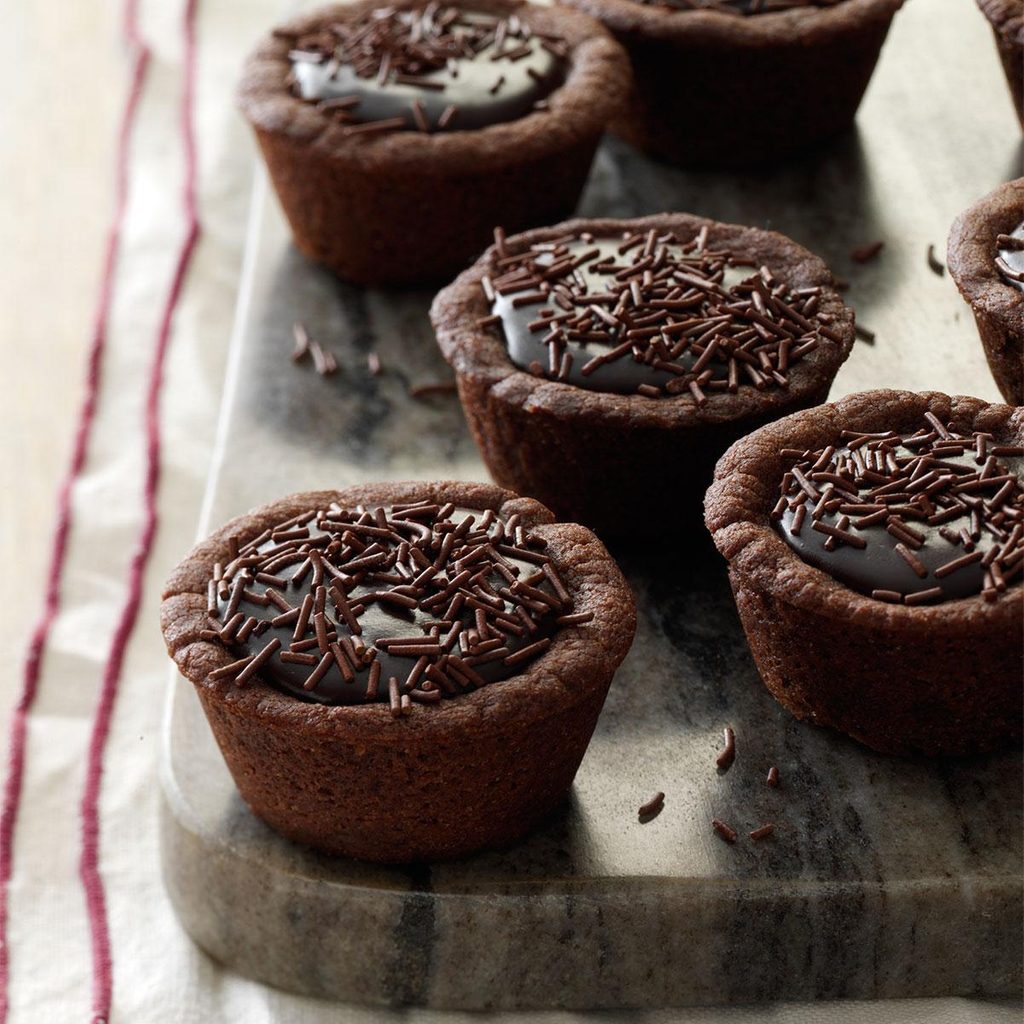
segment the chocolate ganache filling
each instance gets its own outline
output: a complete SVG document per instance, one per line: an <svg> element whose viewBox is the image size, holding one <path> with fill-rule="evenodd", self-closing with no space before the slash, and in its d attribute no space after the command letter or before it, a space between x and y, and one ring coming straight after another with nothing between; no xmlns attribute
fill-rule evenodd
<svg viewBox="0 0 1024 1024"><path fill-rule="evenodd" d="M384 7L350 22L334 22L296 40L290 53L292 86L297 95L347 126L352 134L403 129L427 132L470 129L516 120L543 106L548 96L564 82L568 62L566 44L559 38L535 35L524 21L515 15L504 18L435 3L411 11Z"/></svg>
<svg viewBox="0 0 1024 1024"><path fill-rule="evenodd" d="M770 13L805 8L826 8L836 6L844 0L636 0L638 2L654 6L663 6L682 11L716 11L724 14L745 16Z"/></svg>
<svg viewBox="0 0 1024 1024"><path fill-rule="evenodd" d="M997 267L1004 280L1016 288L1024 290L1024 221L1008 235L1002 234L998 235L996 240L997 250L995 261Z"/></svg>
<svg viewBox="0 0 1024 1024"><path fill-rule="evenodd" d="M708 402L708 392L785 389L794 366L822 343L842 341L818 312L821 287L792 290L774 278L771 271L727 250L707 248L707 229L687 240L653 230L608 239L584 233L536 244L520 255L504 256L504 236L498 233L499 271L480 282L493 314L479 322L482 327L502 326L511 362L530 373L597 391L643 395L652 398L689 393L699 407Z"/></svg>
<svg viewBox="0 0 1024 1024"><path fill-rule="evenodd" d="M243 657L212 674L211 678L231 678L243 686L255 673L295 697L328 705L389 701L394 714L402 714L414 703L433 703L512 676L548 647L560 627L590 620L590 613L572 614L572 598L544 549L545 541L522 528L515 514L503 520L490 510L482 512L424 502L387 507L314 509L281 523L243 546L228 565L216 565L207 588L210 625L203 638L222 642Z"/></svg>
<svg viewBox="0 0 1024 1024"><path fill-rule="evenodd" d="M785 450L781 453L793 463L781 482L781 496L771 515L784 539L802 558L857 591L888 602L912 605L982 595L993 601L1011 585L1019 585L1024 559L1024 447L999 443L988 433L957 434L929 412L922 428L911 434L841 432L842 446L831 446L815 451Z"/></svg>

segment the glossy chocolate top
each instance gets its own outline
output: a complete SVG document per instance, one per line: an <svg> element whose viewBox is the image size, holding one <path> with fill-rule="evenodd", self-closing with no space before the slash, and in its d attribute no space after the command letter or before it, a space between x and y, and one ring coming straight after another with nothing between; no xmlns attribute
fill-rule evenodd
<svg viewBox="0 0 1024 1024"><path fill-rule="evenodd" d="M228 566L215 565L209 587L210 628L203 638L222 642L242 656L220 673L243 685L254 673L298 698L331 705L387 700L398 715L413 703L432 703L511 676L550 645L552 635L562 626L586 620L586 615L572 615L572 597L546 554L544 541L523 530L515 514L504 521L491 511L468 510L422 502L400 506L314 509L283 523L243 546Z"/></svg>
<svg viewBox="0 0 1024 1024"><path fill-rule="evenodd" d="M1024 290L1024 221L1008 235L1001 235L997 237L997 248L996 265L1001 275L1006 282L1019 289Z"/></svg>
<svg viewBox="0 0 1024 1024"><path fill-rule="evenodd" d="M493 312L484 325L502 329L511 361L525 371L592 390L658 397L688 393L701 406L717 391L786 389L792 369L825 338L842 341L818 312L821 287L793 290L741 254L707 247L707 229L686 240L653 230L603 239L585 233L535 245L521 255L499 257L497 270L480 283Z"/></svg>
<svg viewBox="0 0 1024 1024"><path fill-rule="evenodd" d="M536 36L518 16L503 18L435 3L409 11L383 7L355 21L325 25L320 31L295 39L291 53L293 90L299 97L317 105L327 114L350 126L353 133L399 130L427 131L476 129L521 118L539 107L564 81L568 65L566 45L557 38Z"/></svg>
<svg viewBox="0 0 1024 1024"><path fill-rule="evenodd" d="M843 445L812 451L785 451L793 465L783 478L773 518L784 539L802 558L857 591L893 603L919 604L967 597L981 593L993 601L1011 585L1019 586L1024 562L1024 447L998 444L988 433L957 434L929 413L921 428L912 434L842 432Z"/></svg>
<svg viewBox="0 0 1024 1024"><path fill-rule="evenodd" d="M663 6L682 11L715 11L730 15L748 16L806 8L827 8L836 6L844 0L635 0L653 6Z"/></svg>

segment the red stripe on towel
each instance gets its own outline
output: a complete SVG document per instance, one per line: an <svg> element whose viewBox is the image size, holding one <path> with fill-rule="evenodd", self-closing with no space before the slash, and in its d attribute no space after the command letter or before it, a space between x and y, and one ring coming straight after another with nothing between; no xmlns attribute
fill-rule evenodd
<svg viewBox="0 0 1024 1024"><path fill-rule="evenodd" d="M10 955L8 937L9 887L13 865L13 843L23 789L28 718L37 694L43 657L52 624L60 608L62 579L66 560L68 539L72 524L71 493L84 465L94 420L129 188L129 148L150 55L134 33L126 37L132 53L129 83L119 123L115 155L115 181L114 198L86 367L84 393L77 417L70 460L58 492L55 523L46 578L43 607L33 629L23 665L21 690L10 720L7 771L0 814L0 1024L7 1021L9 1006ZM135 0L126 4L125 26L134 27Z"/></svg>
<svg viewBox="0 0 1024 1024"><path fill-rule="evenodd" d="M143 493L144 518L131 563L126 596L109 649L90 740L81 808L82 845L79 866L92 938L93 976L93 1022L105 1022L110 1014L113 986L109 927L103 881L99 869L99 833L98 804L102 780L104 754L124 659L142 601L144 577L158 523L157 495L161 457L160 400L165 359L175 312L200 232L196 199L197 165L193 117L195 80L195 22L196 0L187 0L183 14L183 80L179 127L185 158L183 201L185 231L159 324L149 375L145 409L146 466Z"/></svg>

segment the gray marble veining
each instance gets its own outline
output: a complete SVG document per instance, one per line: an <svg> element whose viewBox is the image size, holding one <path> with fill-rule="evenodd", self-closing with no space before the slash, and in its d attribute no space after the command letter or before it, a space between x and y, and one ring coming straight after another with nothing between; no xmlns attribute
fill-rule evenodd
<svg viewBox="0 0 1024 1024"><path fill-rule="evenodd" d="M887 759L836 735L797 723L770 699L751 664L716 554L704 546L663 570L641 554L622 559L643 611L636 646L618 675L568 806L545 828L514 848L455 863L406 869L384 868L321 857L282 841L248 813L233 789L190 688L180 682L175 690L165 788L164 854L168 885L186 927L206 950L243 972L283 987L350 1000L466 1008L638 1006L787 999L1016 992L1020 984L1020 758L1015 752L983 759L933 763ZM777 823L772 839L726 845L708 828L712 816L727 820L743 834L767 820ZM728 722L737 730L738 757L728 773L714 768L721 727ZM647 825L637 822L637 807L659 788L666 793L665 810ZM772 763L780 768L782 785L769 789L763 778Z"/></svg>
<svg viewBox="0 0 1024 1024"><path fill-rule="evenodd" d="M769 698L748 655L720 559L702 536L667 556L624 552L620 561L637 593L640 615L637 642L618 675L568 804L547 826L514 848L451 864L389 869L322 857L281 840L250 815L235 791L189 686L177 680L172 687L163 773L163 856L168 889L187 930L211 954L244 973L281 987L358 1002L467 1008L610 1007L788 999L1019 992L1021 983L1021 757L1014 752L973 760L926 762L884 758L832 733L797 723ZM951 283L928 270L924 253L931 242L941 251L951 217L1008 172L1019 151L997 135L921 166L913 155L943 137L945 110L926 90L952 88L901 66L898 48L925 46L895 32L861 128L831 152L770 176L691 176L654 165L614 142L602 147L581 212L624 216L674 208L779 228L820 253L854 283L849 299L879 338L874 346L859 345L837 380L835 394L882 384L996 396L973 327ZM430 294L363 292L309 266L289 248L283 225L262 184L258 188L251 293L235 338L223 461L210 487L207 526L285 492L379 478L484 476L454 395L409 399L408 385L448 379L425 315ZM298 318L336 353L343 369L331 380L289 363L291 323ZM723 725L736 729L738 757L728 773L714 768ZM877 237L887 242L878 263L855 269L848 251ZM636 809L658 789L667 793L663 813L641 826ZM896 103L913 73L926 78L914 112ZM729 847L711 831L712 816L733 824L742 840ZM777 824L773 838L754 844L745 834L767 820ZM386 372L372 378L364 360L374 350ZM771 790L763 779L774 763L783 783Z"/></svg>

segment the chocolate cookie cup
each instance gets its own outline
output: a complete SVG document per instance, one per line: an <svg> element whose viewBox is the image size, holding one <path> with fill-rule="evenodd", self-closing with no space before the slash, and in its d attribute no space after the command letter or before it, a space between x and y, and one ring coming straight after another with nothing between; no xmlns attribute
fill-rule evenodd
<svg viewBox="0 0 1024 1024"><path fill-rule="evenodd" d="M845 131L852 123L876 63L891 22L903 0L840 0L816 4L813 0L777 3L729 0L706 5L700 0L651 0L561 0L599 19L627 49L633 65L634 87L627 111L613 122L612 131L643 150L672 163L690 166L739 167L771 163L811 148Z"/></svg>
<svg viewBox="0 0 1024 1024"><path fill-rule="evenodd" d="M564 799L589 742L614 672L630 649L636 612L628 586L600 541L579 525L559 523L538 503L485 483L387 483L293 495L236 518L195 548L173 572L164 591L160 618L168 651L195 689L238 789L253 812L283 836L326 852L379 862L445 859L511 843L533 828Z"/></svg>
<svg viewBox="0 0 1024 1024"><path fill-rule="evenodd" d="M976 203L958 217L950 231L947 259L950 273L973 314L992 374L1004 398L1013 405L1024 405L1024 177L1001 186Z"/></svg>
<svg viewBox="0 0 1024 1024"><path fill-rule="evenodd" d="M823 401L854 340L853 314L833 288L832 274L820 259L782 235L678 213L632 220L578 220L500 240L436 298L430 313L442 352L454 370L464 411L485 463L496 482L544 502L561 518L582 522L605 536L625 539L635 532L639 508L696 519L717 458L732 442L763 423ZM573 266L572 252L560 256L561 248L614 249L613 288L596 283L605 256ZM588 321L587 331L544 332L566 314L561 302ZM509 355L508 324L539 351ZM531 273L530 260L546 258L559 264ZM559 313L545 322L543 301L550 298ZM721 286L726 274L759 282ZM638 318L644 325L624 341L621 332ZM761 267L769 270L779 294L764 284ZM589 287L581 302L575 274ZM585 345L568 336L585 334Z"/></svg>
<svg viewBox="0 0 1024 1024"><path fill-rule="evenodd" d="M865 392L769 424L738 442L722 457L706 500L706 524L726 560L740 616L760 675L775 698L798 718L837 729L877 750L893 754L958 755L985 752L1020 740L1022 721L1021 627L1024 598L1021 575L1024 504L1020 478L1024 436L1024 410L963 397L881 390ZM803 526L793 527L792 516L804 508ZM798 470L809 460L818 470Z"/></svg>
<svg viewBox="0 0 1024 1024"><path fill-rule="evenodd" d="M991 25L1011 96L1022 128L1024 128L1024 10L1019 0L976 0L979 7Z"/></svg>
<svg viewBox="0 0 1024 1024"><path fill-rule="evenodd" d="M520 229L567 215L574 209L607 122L623 108L630 76L627 56L600 25L580 13L506 0L474 0L441 6L416 0L397 0L387 5L364 1L321 9L288 22L265 39L247 61L238 93L239 105L253 127L298 249L344 278L366 285L402 285L444 280L481 252L497 222Z"/></svg>

